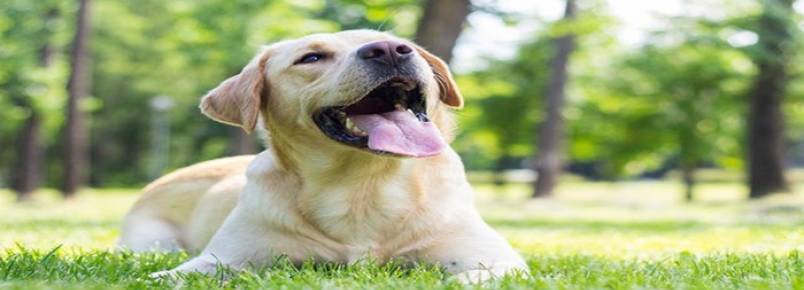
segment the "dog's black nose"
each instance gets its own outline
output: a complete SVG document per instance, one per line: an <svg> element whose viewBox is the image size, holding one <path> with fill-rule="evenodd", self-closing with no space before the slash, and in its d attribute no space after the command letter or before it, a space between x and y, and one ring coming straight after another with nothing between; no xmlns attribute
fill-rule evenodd
<svg viewBox="0 0 804 290"><path fill-rule="evenodd" d="M376 62L387 65L396 65L408 60L412 54L413 50L411 47L403 43L394 41L376 41L364 45L357 50L357 57L364 60Z"/></svg>

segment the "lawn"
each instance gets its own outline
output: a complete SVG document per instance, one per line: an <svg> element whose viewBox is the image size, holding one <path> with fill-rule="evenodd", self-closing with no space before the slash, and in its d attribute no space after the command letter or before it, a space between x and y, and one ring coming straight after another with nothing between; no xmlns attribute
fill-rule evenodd
<svg viewBox="0 0 804 290"><path fill-rule="evenodd" d="M532 271L531 276L506 278L484 285L491 288L539 289L804 289L804 190L804 184L798 184L799 191L793 194L773 196L759 201L743 202L744 190L739 185L727 183L711 183L700 185L696 203L686 204L680 200L678 184L668 182L590 183L586 182L570 182L563 185L554 199L532 201L526 199L527 185L492 186L479 184L477 203L487 220L502 233L526 256ZM136 197L136 191L125 189L86 190L76 199L62 202L49 192L40 193L35 201L16 205L10 193L0 191L0 288L21 289L44 288L97 289L124 288L129 289L186 287L191 288L302 288L323 289L340 288L425 289L462 287L438 269L423 265L411 269L393 265L306 265L297 269L284 263L250 272L230 273L227 278L190 275L181 282L147 279L148 273L172 267L187 258L186 254L135 254L110 251L118 235L119 220Z"/></svg>

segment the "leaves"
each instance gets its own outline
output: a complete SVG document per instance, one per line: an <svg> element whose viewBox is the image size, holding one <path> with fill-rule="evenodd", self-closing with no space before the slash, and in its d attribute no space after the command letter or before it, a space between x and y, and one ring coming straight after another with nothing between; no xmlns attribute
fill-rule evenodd
<svg viewBox="0 0 804 290"><path fill-rule="evenodd" d="M591 177L622 177L672 169L683 162L734 169L742 168L744 96L754 70L753 60L758 55L775 56L757 45L758 37L769 37L757 24L761 19L762 3L743 0L720 0L695 3L697 10L718 12L666 18L664 28L650 34L643 45L624 46L615 33L621 20L610 15L604 0L580 1L577 20L545 24L520 46L511 59L488 59L484 68L458 75L458 82L468 102L464 110L456 112L461 120L460 134L453 145L463 156L468 169L522 168L536 151L534 139L548 75L551 38L571 31L579 36L578 51L573 55L566 117L569 130L567 148L570 167L592 168ZM207 121L196 109L199 96L241 69L261 45L306 34L354 28L377 28L412 38L422 4L421 0L316 0L292 1L242 0L113 1L96 0L94 6L92 40L93 96L86 105L92 114L92 176L95 185L137 185L145 182L153 112L149 105L151 98L168 95L177 105L168 111L171 128L169 168L175 168L226 154L227 127ZM76 3L51 0L38 1L0 0L5 10L0 19L0 140L0 175L6 176L14 154L10 149L23 120L34 111L41 112L45 122L43 137L49 148L49 184L57 184L58 138L63 116L69 40L72 36ZM790 64L790 88L785 107L790 129L803 127L801 55ZM524 20L525 11L501 12L495 1L475 3L474 11L512 23ZM46 39L52 41L55 54L53 66L44 70L39 64L39 51ZM787 130L792 155L801 156L803 134L801 130ZM785 50L802 47L800 37ZM798 14L787 23L802 22ZM45 17L53 10L56 17Z"/></svg>

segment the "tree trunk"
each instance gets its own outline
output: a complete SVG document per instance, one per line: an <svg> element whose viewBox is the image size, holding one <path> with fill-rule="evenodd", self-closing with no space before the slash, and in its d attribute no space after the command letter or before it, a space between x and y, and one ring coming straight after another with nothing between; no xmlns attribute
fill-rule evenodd
<svg viewBox="0 0 804 290"><path fill-rule="evenodd" d="M228 129L230 137L229 138L230 142L228 143L229 147L227 151L230 156L238 155L242 155L253 154L257 153L257 145L255 141L252 136L245 133L241 128L237 127L230 127Z"/></svg>
<svg viewBox="0 0 804 290"><path fill-rule="evenodd" d="M537 178L534 185L533 197L544 197L552 194L562 168L563 148L565 135L564 130L564 120L562 113L566 97L566 90L568 79L568 69L569 57L575 47L575 34L569 33L555 39L555 54L551 64L551 75L547 90L547 108L546 117L540 127L538 134L538 156L536 163ZM565 12L563 21L572 21L575 17L576 9L574 0L566 0Z"/></svg>
<svg viewBox="0 0 804 290"><path fill-rule="evenodd" d="M508 159L508 154L502 154L497 160L493 172L493 184L498 187L504 186L507 182L505 175L505 166Z"/></svg>
<svg viewBox="0 0 804 290"><path fill-rule="evenodd" d="M91 83L88 49L90 29L90 0L79 0L79 6L76 24L76 31L72 46L71 59L71 68L68 85L67 117L64 138L65 153L63 162L64 176L62 191L65 197L73 196L78 188L84 184L88 161L88 155L86 151L87 131L85 123L85 114L80 106L83 98L89 95Z"/></svg>
<svg viewBox="0 0 804 290"><path fill-rule="evenodd" d="M40 141L41 118L39 113L32 108L30 115L25 121L25 124L18 134L17 139L17 160L14 168L16 169L13 175L12 188L17 194L17 200L22 201L29 199L31 194L40 184L41 178L42 163L44 151Z"/></svg>
<svg viewBox="0 0 804 290"><path fill-rule="evenodd" d="M694 198L695 172L696 166L689 164L685 164L681 166L682 181L683 179L685 194L685 202L693 202Z"/></svg>
<svg viewBox="0 0 804 290"><path fill-rule="evenodd" d="M16 159L15 170L13 174L11 187L17 194L17 200L22 201L29 199L31 194L41 184L44 155L44 147L41 143L40 137L42 120L41 115L37 110L36 106L31 101L30 109L30 113L17 137ZM43 18L45 25L43 29L43 36L44 42L40 50L39 65L46 69L51 67L53 60L54 52L51 43L51 32L48 24L57 16L58 10L54 8L47 10Z"/></svg>
<svg viewBox="0 0 804 290"><path fill-rule="evenodd" d="M787 79L786 63L790 62L792 50L789 46L792 39L791 31L792 0L770 0L764 2L764 12L759 21L758 31L760 36L758 45L760 50L755 59L758 69L758 73L755 80L754 86L749 95L750 103L748 123L748 167L750 198L758 198L774 192L788 191L788 185L784 175L784 116L782 110L782 105Z"/></svg>
<svg viewBox="0 0 804 290"><path fill-rule="evenodd" d="M427 0L423 9L423 14L418 25L415 38L415 42L442 59L448 64L452 57L452 52L459 36L463 29L463 25L470 11L470 0Z"/></svg>

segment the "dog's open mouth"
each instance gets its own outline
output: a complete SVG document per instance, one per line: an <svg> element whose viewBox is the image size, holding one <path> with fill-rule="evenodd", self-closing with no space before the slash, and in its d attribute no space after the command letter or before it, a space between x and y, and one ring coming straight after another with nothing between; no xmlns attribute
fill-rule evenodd
<svg viewBox="0 0 804 290"><path fill-rule="evenodd" d="M423 94L421 87L416 81L407 78L395 77L381 84L355 103L347 106L327 107L313 115L313 119L322 132L330 138L344 144L382 154L413 157L424 157L436 155L441 152L446 145L434 124L429 121L426 111L426 99Z"/></svg>

